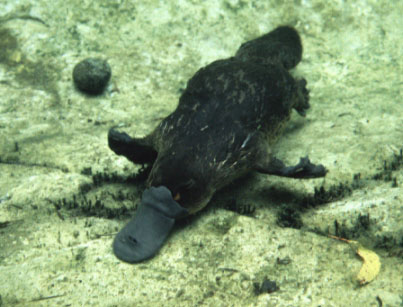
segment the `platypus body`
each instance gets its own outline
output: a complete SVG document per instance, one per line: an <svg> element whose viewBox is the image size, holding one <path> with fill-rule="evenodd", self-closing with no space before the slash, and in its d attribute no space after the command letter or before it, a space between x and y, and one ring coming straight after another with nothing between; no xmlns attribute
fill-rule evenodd
<svg viewBox="0 0 403 307"><path fill-rule="evenodd" d="M234 57L216 61L200 69L188 82L175 111L164 119L160 123L151 134L143 138L133 138L124 133L111 129L108 136L109 146L117 155L123 155L135 163L152 163L152 168L147 183L149 187L144 193L136 215L116 236L113 246L115 254L119 259L131 263L138 262L153 256L163 244L174 224L175 220L196 212L205 207L215 192L234 180L253 170L267 174L297 178L314 178L326 176L326 169L321 165L314 165L306 158L301 158L297 165L288 167L271 155L271 148L289 119L293 108L304 117L309 105L309 97L305 79L295 80L287 70L296 66L301 59L302 49L300 37L294 27L282 26L258 38L242 44Z"/></svg>

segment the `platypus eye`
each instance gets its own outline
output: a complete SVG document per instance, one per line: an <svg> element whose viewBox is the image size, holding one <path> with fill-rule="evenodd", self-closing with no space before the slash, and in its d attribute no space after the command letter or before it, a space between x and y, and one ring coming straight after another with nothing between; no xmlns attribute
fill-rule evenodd
<svg viewBox="0 0 403 307"><path fill-rule="evenodd" d="M196 183L195 180L191 179L188 180L179 184L175 187L175 190L179 192L184 190L188 190L192 188L195 184Z"/></svg>
<svg viewBox="0 0 403 307"><path fill-rule="evenodd" d="M189 189L190 189L196 184L195 180L191 179L188 180L188 181L184 183L184 188Z"/></svg>
<svg viewBox="0 0 403 307"><path fill-rule="evenodd" d="M176 201L178 201L190 190L194 187L196 183L195 180L191 179L188 180L188 181L178 184L175 188L172 194L175 196L172 198Z"/></svg>

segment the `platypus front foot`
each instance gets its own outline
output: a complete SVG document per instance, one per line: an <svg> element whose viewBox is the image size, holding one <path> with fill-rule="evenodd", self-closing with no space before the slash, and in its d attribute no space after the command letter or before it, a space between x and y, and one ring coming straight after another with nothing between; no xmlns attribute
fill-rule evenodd
<svg viewBox="0 0 403 307"><path fill-rule="evenodd" d="M276 158L272 158L268 164L264 166L262 165L257 166L256 170L262 173L279 176L294 178L302 179L306 179L323 177L327 174L327 170L322 164L316 165L311 163L308 157L304 157L300 159L299 163L294 166L287 166L280 160Z"/></svg>
<svg viewBox="0 0 403 307"><path fill-rule="evenodd" d="M113 151L118 155L126 156L125 157L134 163L140 164L149 163L153 163L157 157L157 153L152 146L148 145L144 139L138 138L134 138L130 137L127 133L118 131L114 128L111 128L108 133L108 142L109 148Z"/></svg>

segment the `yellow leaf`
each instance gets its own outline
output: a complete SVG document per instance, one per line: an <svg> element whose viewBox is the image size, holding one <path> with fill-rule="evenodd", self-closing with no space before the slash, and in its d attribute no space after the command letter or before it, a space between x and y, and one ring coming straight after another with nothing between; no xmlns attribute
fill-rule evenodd
<svg viewBox="0 0 403 307"><path fill-rule="evenodd" d="M376 253L361 246L359 246L356 252L362 259L363 260L363 264L356 278L360 285L364 285L370 282L379 274L381 266L380 258L379 257Z"/></svg>
<svg viewBox="0 0 403 307"><path fill-rule="evenodd" d="M363 264L356 278L360 285L364 285L372 281L380 272L381 264L379 256L374 252L364 247L356 241L350 240L335 236L329 235L329 237L348 243L363 260Z"/></svg>

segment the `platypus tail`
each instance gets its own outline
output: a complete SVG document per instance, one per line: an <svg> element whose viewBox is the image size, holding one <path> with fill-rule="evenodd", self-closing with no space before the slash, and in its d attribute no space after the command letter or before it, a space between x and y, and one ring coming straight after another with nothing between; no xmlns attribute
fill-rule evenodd
<svg viewBox="0 0 403 307"><path fill-rule="evenodd" d="M252 61L259 64L281 63L285 69L289 70L294 67L300 62L302 55L302 46L300 37L297 31L293 27L287 26L280 26L268 33L253 40L247 42L241 45L236 54L235 57L242 61Z"/></svg>

